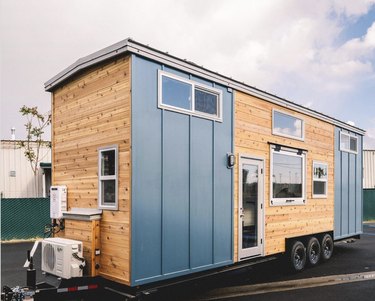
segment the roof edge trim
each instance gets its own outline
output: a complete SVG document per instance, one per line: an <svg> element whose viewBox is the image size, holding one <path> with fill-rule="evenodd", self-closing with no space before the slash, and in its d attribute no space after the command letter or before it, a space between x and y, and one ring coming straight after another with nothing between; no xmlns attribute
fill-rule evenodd
<svg viewBox="0 0 375 301"><path fill-rule="evenodd" d="M78 72L96 64L127 52L154 60L162 64L165 64L183 71L211 80L220 84L251 95L272 103L279 105L332 124L358 134L365 135L364 130L314 110L305 107L280 97L250 86L244 83L212 71L196 64L145 45L128 38L80 59L49 80L45 84L45 90L50 92L64 81Z"/></svg>
<svg viewBox="0 0 375 301"><path fill-rule="evenodd" d="M111 58L122 54L127 52L128 40L130 39L126 39L115 44L111 46L105 48L94 53L79 59L71 65L66 68L55 76L49 80L44 84L45 91L51 92L56 86L60 84L71 76L77 73L82 70L106 60Z"/></svg>

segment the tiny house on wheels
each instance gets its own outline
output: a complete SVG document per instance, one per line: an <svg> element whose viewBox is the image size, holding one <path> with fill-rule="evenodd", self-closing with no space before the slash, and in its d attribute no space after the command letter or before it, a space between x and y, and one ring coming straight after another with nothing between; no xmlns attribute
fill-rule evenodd
<svg viewBox="0 0 375 301"><path fill-rule="evenodd" d="M294 270L302 270L306 264L313 265L331 256L334 241L359 236L362 232L362 141L364 130L250 86L130 39L116 44L80 59L47 82L44 88L52 94L52 146L53 189L66 186L68 210L56 215L59 224L65 224L56 236L82 242L87 275L96 276L133 287L220 268L286 254Z"/></svg>

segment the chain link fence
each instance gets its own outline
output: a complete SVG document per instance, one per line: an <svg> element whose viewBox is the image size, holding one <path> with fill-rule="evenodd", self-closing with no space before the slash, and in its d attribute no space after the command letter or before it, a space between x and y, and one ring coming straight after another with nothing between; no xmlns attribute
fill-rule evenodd
<svg viewBox="0 0 375 301"><path fill-rule="evenodd" d="M28 239L40 237L43 237L44 227L45 225L50 223L50 202L49 198L1 198L1 239L2 241L18 239Z"/></svg>
<svg viewBox="0 0 375 301"><path fill-rule="evenodd" d="M375 189L364 189L363 192L363 198L364 202L363 207L363 217L364 221L375 220Z"/></svg>

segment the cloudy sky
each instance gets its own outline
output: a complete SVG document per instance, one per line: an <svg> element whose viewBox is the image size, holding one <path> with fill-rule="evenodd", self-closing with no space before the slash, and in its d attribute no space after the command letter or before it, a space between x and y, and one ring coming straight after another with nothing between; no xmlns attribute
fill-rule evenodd
<svg viewBox="0 0 375 301"><path fill-rule="evenodd" d="M263 0L259 1L185 0L180 1L164 0L153 1L147 0L128 1L124 0L0 0L1 73L0 78L0 139L9 139L11 126L16 127L17 138L24 138L24 121L19 115L18 110L22 105L37 106L43 112L50 110L50 95L43 90L43 83L79 58L119 41L128 37L188 60L261 89L345 121L352 121L357 126L366 130L365 147L375 149L375 0Z"/></svg>

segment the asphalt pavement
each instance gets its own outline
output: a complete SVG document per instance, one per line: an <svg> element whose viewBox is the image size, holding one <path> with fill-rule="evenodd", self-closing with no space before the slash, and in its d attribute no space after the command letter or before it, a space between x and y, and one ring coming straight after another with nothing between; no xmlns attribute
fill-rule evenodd
<svg viewBox="0 0 375 301"><path fill-rule="evenodd" d="M246 268L199 280L161 290L149 296L147 300L237 300L266 301L301 300L306 301L313 300L348 301L352 300L375 301L375 224L364 224L364 233L360 239L352 243L341 242L335 244L334 255L329 261L312 268L308 268L301 273L288 275L282 261L276 260L258 265L252 268ZM26 251L32 248L33 243L7 243L1 245L1 284L10 286L25 285L26 281L26 269L22 267L26 259ZM40 247L35 256L35 266L37 270L37 280L42 281L43 277L40 271ZM265 284L273 289L259 294L254 292L254 286ZM289 283L306 283L311 279L311 287L295 287ZM361 275L371 275L361 280L357 276L350 278L354 273ZM331 283L339 276L348 282ZM319 283L319 279L327 279L327 285L321 284L314 286L314 283ZM284 287L291 286L286 290L280 289Z"/></svg>
<svg viewBox="0 0 375 301"><path fill-rule="evenodd" d="M184 286L163 290L149 300L182 300L186 301L213 300L283 301L298 300L308 301L312 300L369 301L375 301L375 278L364 281L352 281L344 284L330 285L325 286L321 285L314 287L297 289L291 284L290 290L267 293L258 294L246 293L246 286L262 284L275 284L276 288L281 282L287 285L294 280L311 280L311 282L320 277L329 276L334 279L336 275L344 276L356 273L364 273L375 272L375 223L371 224L364 224L362 239L351 242L339 242L335 244L334 254L328 262L321 263L314 267L306 268L302 273L291 274L285 270L284 262L277 260L261 264L254 267L231 272L196 283L191 283ZM232 291L238 291L240 296L233 297ZM224 293L227 288L229 293Z"/></svg>
<svg viewBox="0 0 375 301"><path fill-rule="evenodd" d="M33 246L34 242L17 242L15 243L2 243L1 246L1 281L0 279L1 286L6 285L10 287L19 286L26 286L26 268L22 268L27 258L27 250L31 250ZM41 265L41 258L40 245L37 250L33 259L35 269L37 270L37 281L43 281L43 276L40 269Z"/></svg>

